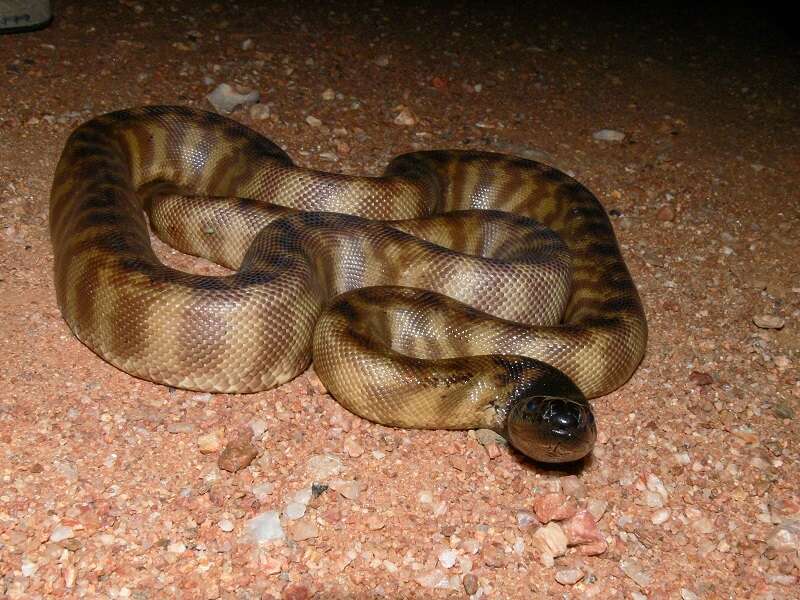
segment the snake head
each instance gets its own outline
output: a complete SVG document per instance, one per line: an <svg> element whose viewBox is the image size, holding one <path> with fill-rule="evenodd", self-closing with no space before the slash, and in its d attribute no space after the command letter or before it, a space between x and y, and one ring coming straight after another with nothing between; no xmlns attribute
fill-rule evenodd
<svg viewBox="0 0 800 600"><path fill-rule="evenodd" d="M588 401L584 399L574 399L555 396L539 395L521 398L512 405L508 415L508 435L512 444L520 451L534 460L549 463L560 463L573 461L583 458L592 450L597 434L595 420Z"/></svg>

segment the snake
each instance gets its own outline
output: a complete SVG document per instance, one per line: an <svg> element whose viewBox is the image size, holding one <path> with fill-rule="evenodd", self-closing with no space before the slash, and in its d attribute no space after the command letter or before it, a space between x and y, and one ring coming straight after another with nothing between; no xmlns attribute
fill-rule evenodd
<svg viewBox="0 0 800 600"><path fill-rule="evenodd" d="M198 109L175 106L146 106L102 114L77 127L69 136L55 170L50 203L50 224L57 303L74 336L108 363L137 378L181 389L241 394L272 389L302 374L311 364L326 389L347 411L389 427L451 430L490 429L506 437L514 448L535 461L561 464L590 455L598 433L590 400L618 389L633 375L646 350L647 327L643 306L603 206L592 192L564 172L545 164L508 155L472 150L430 150L407 153L390 160L381 176L330 173L296 165L277 144L235 120ZM179 251L208 259L230 270L228 275L201 275L166 266L153 250L151 232Z"/></svg>

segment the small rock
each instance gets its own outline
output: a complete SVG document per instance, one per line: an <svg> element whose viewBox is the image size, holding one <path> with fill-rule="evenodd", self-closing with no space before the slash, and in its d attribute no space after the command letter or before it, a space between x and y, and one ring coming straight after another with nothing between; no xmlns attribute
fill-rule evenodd
<svg viewBox="0 0 800 600"><path fill-rule="evenodd" d="M660 525L666 522L670 518L671 512L669 509L663 508L662 509L655 511L651 517L651 522L655 525Z"/></svg>
<svg viewBox="0 0 800 600"><path fill-rule="evenodd" d="M322 121L314 116L312 115L308 115L305 120L308 125L314 128L318 128L322 125Z"/></svg>
<svg viewBox="0 0 800 600"><path fill-rule="evenodd" d="M283 591L282 596L282 600L308 600L310 594L308 589L304 585L298 584L289 584Z"/></svg>
<svg viewBox="0 0 800 600"><path fill-rule="evenodd" d="M185 544L181 542L174 542L167 545L167 552L174 554L181 554L185 552L187 548Z"/></svg>
<svg viewBox="0 0 800 600"><path fill-rule="evenodd" d="M348 481L338 480L330 482L330 489L337 492L344 497L354 501L358 499L361 491L361 486L360 482L353 480Z"/></svg>
<svg viewBox="0 0 800 600"><path fill-rule="evenodd" d="M385 522L377 515L370 515L366 521L367 527L372 531L376 531L384 528Z"/></svg>
<svg viewBox="0 0 800 600"><path fill-rule="evenodd" d="M470 573L464 576L462 584L467 595L471 596L477 593L478 589L478 580L476 576Z"/></svg>
<svg viewBox="0 0 800 600"><path fill-rule="evenodd" d="M285 534L281 526L277 511L267 511L256 516L250 519L246 522L246 529L247 535L251 541L257 542L284 539Z"/></svg>
<svg viewBox="0 0 800 600"><path fill-rule="evenodd" d="M267 482L263 482L252 486L251 490L253 494L259 502L264 502L270 494L271 495L274 489L274 484Z"/></svg>
<svg viewBox="0 0 800 600"><path fill-rule="evenodd" d="M681 600L698 600L698 596L690 590L685 588L680 589Z"/></svg>
<svg viewBox="0 0 800 600"><path fill-rule="evenodd" d="M587 503L587 508L593 518L595 522L599 522L605 513L609 503L605 500L599 499L590 499Z"/></svg>
<svg viewBox="0 0 800 600"><path fill-rule="evenodd" d="M190 423L179 422L175 423L171 423L167 425L167 432L174 434L185 433L189 433L193 431L195 427Z"/></svg>
<svg viewBox="0 0 800 600"><path fill-rule="evenodd" d="M231 520L227 519L223 519L218 522L219 529L225 532L231 532L234 528L234 524Z"/></svg>
<svg viewBox="0 0 800 600"><path fill-rule="evenodd" d="M767 545L771 548L778 552L795 552L800 550L800 521L792 520L786 520L771 533L767 540Z"/></svg>
<svg viewBox="0 0 800 600"><path fill-rule="evenodd" d="M337 457L333 455L315 455L310 458L307 464L307 471L310 478L317 482L323 482L340 472L343 467L341 460Z"/></svg>
<svg viewBox="0 0 800 600"><path fill-rule="evenodd" d="M795 410L787 403L783 402L779 402L773 406L773 412L778 418L785 419L794 419L795 415Z"/></svg>
<svg viewBox="0 0 800 600"><path fill-rule="evenodd" d="M322 94L322 99L328 101L335 99L335 93L333 89L329 88L327 88Z"/></svg>
<svg viewBox="0 0 800 600"><path fill-rule="evenodd" d="M451 568L455 565L457 558L455 551L451 549L447 549L440 552L438 556L438 560L440 565L447 569Z"/></svg>
<svg viewBox="0 0 800 600"><path fill-rule="evenodd" d="M289 527L289 535L292 540L296 542L302 541L314 538L318 536L319 532L317 524L312 519L304 518L290 524Z"/></svg>
<svg viewBox="0 0 800 600"><path fill-rule="evenodd" d="M603 534L600 530L592 514L587 510L581 510L573 517L563 523L563 530L568 542L568 546L580 546L580 553L587 556L593 556L603 554L607 549L607 543Z"/></svg>
<svg viewBox="0 0 800 600"><path fill-rule="evenodd" d="M652 582L652 576L645 571L644 570L638 561L631 559L622 559L619 564L620 568L624 574L635 582L638 586L645 588L649 586Z"/></svg>
<svg viewBox="0 0 800 600"><path fill-rule="evenodd" d="M258 450L246 439L240 438L229 443L219 456L218 463L219 468L226 471L234 473L248 466L258 454Z"/></svg>
<svg viewBox="0 0 800 600"><path fill-rule="evenodd" d="M248 38L243 41L241 45L242 50L246 51L251 49L254 47L254 43L252 39Z"/></svg>
<svg viewBox="0 0 800 600"><path fill-rule="evenodd" d="M626 136L625 134L619 131L614 130L610 129L603 129L597 131L593 133L593 138L600 141L619 142L623 140Z"/></svg>
<svg viewBox="0 0 800 600"><path fill-rule="evenodd" d="M560 478L561 491L568 496L570 496L576 499L581 499L585 497L586 493L585 485L581 479L574 475L568 475Z"/></svg>
<svg viewBox="0 0 800 600"><path fill-rule="evenodd" d="M497 458L502 454L498 445L493 443L485 445L485 449L490 459L493 460Z"/></svg>
<svg viewBox="0 0 800 600"><path fill-rule="evenodd" d="M567 548L567 537L559 524L554 522L551 522L537 530L533 536L533 545L538 550L543 562L547 566L552 566L552 559L566 554Z"/></svg>
<svg viewBox="0 0 800 600"><path fill-rule="evenodd" d="M363 449L355 438L349 435L344 442L344 448L347 453L350 457L355 458L360 457L363 453Z"/></svg>
<svg viewBox="0 0 800 600"><path fill-rule="evenodd" d="M762 329L783 329L786 320L779 316L775 315L761 314L763 315L757 315L753 317L753 323L758 327Z"/></svg>
<svg viewBox="0 0 800 600"><path fill-rule="evenodd" d="M567 519L575 515L577 511L577 504L575 498L569 497L559 493L550 493L537 496L534 500L533 506L536 516L540 522L545 523L556 520L558 521Z"/></svg>
<svg viewBox="0 0 800 600"><path fill-rule="evenodd" d="M258 91L252 90L237 92L233 87L226 83L220 83L207 97L208 101L217 112L224 114L231 114L238 106L249 105L258 102L260 95Z"/></svg>
<svg viewBox="0 0 800 600"><path fill-rule="evenodd" d="M534 525L541 524L533 512L522 510L517 512L516 516L517 524L520 529L526 529Z"/></svg>
<svg viewBox="0 0 800 600"><path fill-rule="evenodd" d="M674 221L675 217L675 211L673 207L669 204L665 204L660 207L656 213L656 219L663 222L670 222Z"/></svg>
<svg viewBox="0 0 800 600"><path fill-rule="evenodd" d="M291 520L295 520L299 519L305 515L306 509L306 505L298 502L289 502L284 509L284 515L287 519Z"/></svg>
<svg viewBox="0 0 800 600"><path fill-rule="evenodd" d="M668 498L668 492L659 477L652 473L649 473L646 479L646 486L649 491L658 494L665 502Z"/></svg>
<svg viewBox="0 0 800 600"><path fill-rule="evenodd" d="M68 526L62 525L58 525L51 533L49 539L52 542L60 542L67 539L74 537L74 532L72 528Z"/></svg>
<svg viewBox="0 0 800 600"><path fill-rule="evenodd" d="M209 433L199 436L197 439L198 448L202 454L208 454L217 452L221 447L220 439L216 433Z"/></svg>
<svg viewBox="0 0 800 600"><path fill-rule="evenodd" d="M389 56L385 55L381 55L375 58L374 63L380 67L384 67L388 66L389 62Z"/></svg>
<svg viewBox="0 0 800 600"><path fill-rule="evenodd" d="M705 386L713 384L714 381L712 376L708 373L696 371L692 371L689 377L690 381L699 386Z"/></svg>
<svg viewBox="0 0 800 600"><path fill-rule="evenodd" d="M417 124L418 120L412 111L407 107L403 107L394 120L395 124L403 126L412 126Z"/></svg>
<svg viewBox="0 0 800 600"><path fill-rule="evenodd" d="M34 562L28 559L23 559L21 563L21 572L24 577L30 577L34 575L38 569L38 565Z"/></svg>
<svg viewBox="0 0 800 600"><path fill-rule="evenodd" d="M443 570L439 569L434 569L416 577L415 580L421 587L428 589L449 589L450 585L449 578Z"/></svg>
<svg viewBox="0 0 800 600"><path fill-rule="evenodd" d="M267 104L257 103L250 107L249 111L250 117L254 120L264 120L270 117L271 112L270 108Z"/></svg>
<svg viewBox="0 0 800 600"><path fill-rule="evenodd" d="M479 429L475 431L475 438L480 444L485 446L490 444L501 445L507 445L508 441L500 434L490 429Z"/></svg>
<svg viewBox="0 0 800 600"><path fill-rule="evenodd" d="M573 568L571 569L566 569L560 570L555 573L555 578L558 583L562 585L573 585L579 581L585 576L582 570L577 568Z"/></svg>

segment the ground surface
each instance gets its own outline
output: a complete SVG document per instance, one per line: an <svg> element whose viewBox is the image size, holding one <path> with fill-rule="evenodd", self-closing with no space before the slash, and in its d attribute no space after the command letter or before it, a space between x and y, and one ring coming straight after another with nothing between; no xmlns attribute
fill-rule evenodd
<svg viewBox="0 0 800 600"><path fill-rule="evenodd" d="M293 3L229 2L57 2L54 25L38 33L0 37L0 585L5 597L217 598L540 597L589 598L790 598L798 589L800 385L800 267L798 57L779 28L746 15L677 15L666 21L649 14L497 10L311 6L292 8ZM138 381L104 363L71 336L55 305L47 224L49 187L57 158L70 129L96 113L146 103L174 103L207 108L206 95L221 81L256 89L268 109L240 109L232 116L274 139L304 166L375 175L392 155L419 148L452 147L497 150L545 160L575 175L596 192L610 211L626 257L647 307L651 334L648 355L628 385L595 403L602 438L591 460L568 473L541 470L506 448L474 434L390 430L347 415L309 373L278 390L245 397L191 393ZM259 456L235 474L220 468L221 450L234 440L253 445ZM280 515L279 539L254 543L249 527L274 515ZM622 142L596 140L592 134L607 128L626 134ZM309 501L312 482L331 487Z"/></svg>

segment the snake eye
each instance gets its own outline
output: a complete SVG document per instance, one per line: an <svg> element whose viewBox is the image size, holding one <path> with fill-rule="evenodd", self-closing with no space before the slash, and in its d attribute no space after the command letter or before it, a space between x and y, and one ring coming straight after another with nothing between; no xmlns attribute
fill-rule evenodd
<svg viewBox="0 0 800 600"><path fill-rule="evenodd" d="M574 399L552 396L534 396L516 403L512 407L508 417L508 432L511 442L517 449L535 460L551 463L569 462L582 458L590 452L596 438L596 427L590 404L584 399Z"/></svg>

